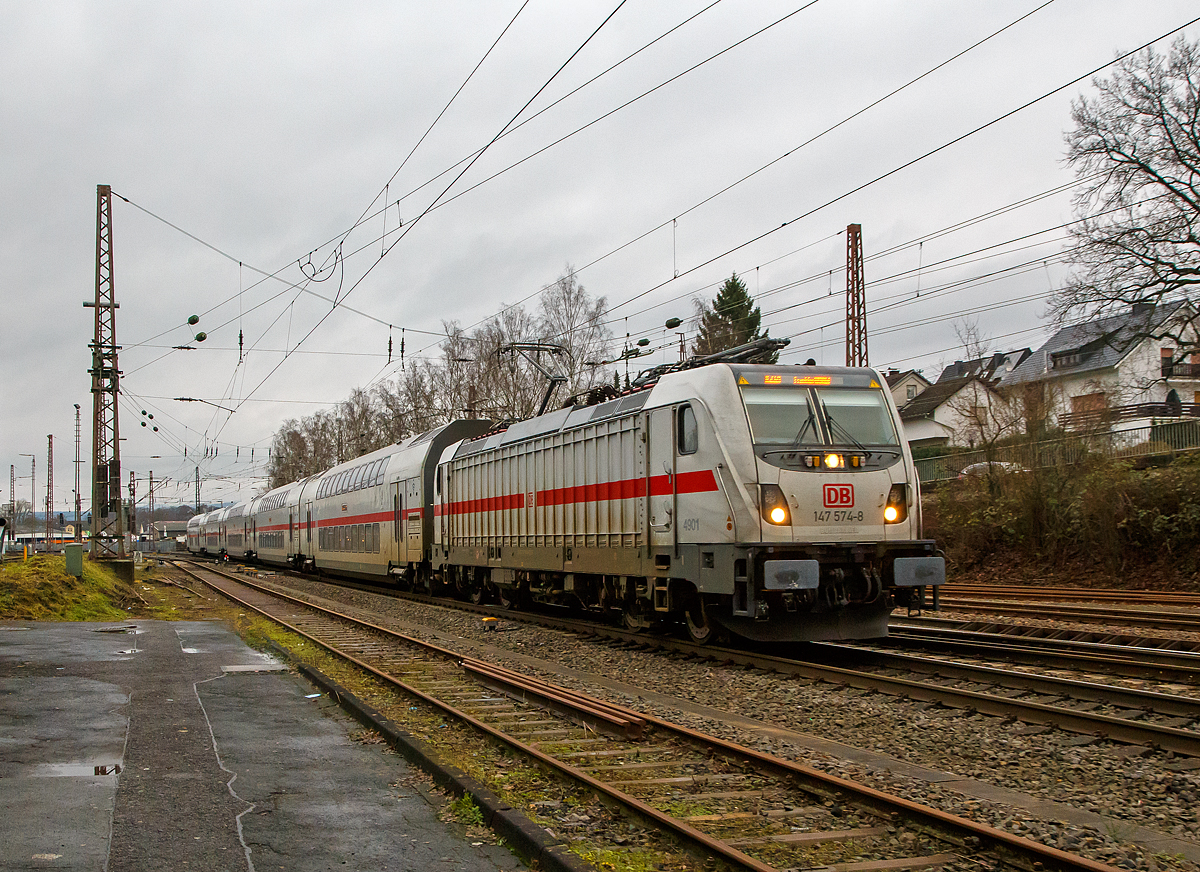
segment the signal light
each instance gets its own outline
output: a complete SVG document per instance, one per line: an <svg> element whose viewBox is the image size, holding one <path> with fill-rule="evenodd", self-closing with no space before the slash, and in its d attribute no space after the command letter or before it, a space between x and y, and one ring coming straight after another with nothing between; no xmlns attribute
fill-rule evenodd
<svg viewBox="0 0 1200 872"><path fill-rule="evenodd" d="M908 510L907 501L907 485L903 483L892 484L884 511L884 519L887 524L899 523L907 519Z"/></svg>
<svg viewBox="0 0 1200 872"><path fill-rule="evenodd" d="M790 526L790 513L784 493L778 485L772 484L760 484L761 494L761 509L764 519L775 526Z"/></svg>

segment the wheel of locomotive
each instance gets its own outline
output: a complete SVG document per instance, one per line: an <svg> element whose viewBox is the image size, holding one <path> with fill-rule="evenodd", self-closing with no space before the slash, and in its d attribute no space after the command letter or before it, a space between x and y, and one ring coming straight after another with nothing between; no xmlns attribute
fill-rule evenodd
<svg viewBox="0 0 1200 872"><path fill-rule="evenodd" d="M705 602L705 597L701 594L695 592L689 600L685 608L685 620L689 637L694 643L701 645L714 644L725 640L726 634L723 627L713 619L710 613L711 605Z"/></svg>
<svg viewBox="0 0 1200 872"><path fill-rule="evenodd" d="M650 625L650 617L647 613L646 601L640 598L634 598L632 601L627 601L621 611L622 623L625 629L636 632L648 629Z"/></svg>
<svg viewBox="0 0 1200 872"><path fill-rule="evenodd" d="M490 571L483 568L476 568L471 574L467 592L467 598L472 604L481 605L488 601L488 588L490 581Z"/></svg>
<svg viewBox="0 0 1200 872"><path fill-rule="evenodd" d="M497 595L498 601L502 608L510 610L520 610L526 607L528 600L528 595L527 588L519 584L517 587L509 587L497 586Z"/></svg>

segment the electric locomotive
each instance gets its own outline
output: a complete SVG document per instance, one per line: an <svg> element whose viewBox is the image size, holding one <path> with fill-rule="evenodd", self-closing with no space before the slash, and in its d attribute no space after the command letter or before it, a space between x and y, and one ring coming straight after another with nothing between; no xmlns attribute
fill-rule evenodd
<svg viewBox="0 0 1200 872"><path fill-rule="evenodd" d="M651 374L644 389L595 405L571 406L447 448L438 465L433 508L436 522L432 560L437 576L478 597L490 593L515 606L532 599L620 613L627 627L638 628L681 617L693 639L703 642L728 633L759 640L788 641L884 637L891 608L916 602L923 588L944 582L944 563L931 540L920 539L919 484L894 404L880 375L872 369L748 364L735 361Z"/></svg>

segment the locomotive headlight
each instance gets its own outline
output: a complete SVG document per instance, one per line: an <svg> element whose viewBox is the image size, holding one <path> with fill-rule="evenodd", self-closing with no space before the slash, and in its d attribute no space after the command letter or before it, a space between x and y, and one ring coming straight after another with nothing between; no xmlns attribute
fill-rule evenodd
<svg viewBox="0 0 1200 872"><path fill-rule="evenodd" d="M844 461L841 455L833 453L825 455L824 462L826 467L832 469L840 468L844 466Z"/></svg>
<svg viewBox="0 0 1200 872"><path fill-rule="evenodd" d="M907 485L903 483L892 484L884 511L884 519L887 524L899 523L907 519L908 510L907 501Z"/></svg>
<svg viewBox="0 0 1200 872"><path fill-rule="evenodd" d="M761 509L764 519L774 525L781 526L790 525L790 514L784 493L778 485L770 484L760 484L761 494Z"/></svg>

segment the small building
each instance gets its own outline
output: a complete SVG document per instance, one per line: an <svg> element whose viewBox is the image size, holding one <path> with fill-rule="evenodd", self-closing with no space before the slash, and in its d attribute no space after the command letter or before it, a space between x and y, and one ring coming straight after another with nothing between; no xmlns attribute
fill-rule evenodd
<svg viewBox="0 0 1200 872"><path fill-rule="evenodd" d="M883 374L898 410L902 408L928 388L931 384L920 371L911 369L902 372L892 367Z"/></svg>
<svg viewBox="0 0 1200 872"><path fill-rule="evenodd" d="M153 535L156 540L167 539L176 539L186 536L187 526L187 520L174 520L170 521L156 521L151 524Z"/></svg>
<svg viewBox="0 0 1200 872"><path fill-rule="evenodd" d="M1000 434L1007 425L1007 401L987 380L978 376L968 375L956 379L940 380L927 388L900 409L905 438L913 448L943 445L973 447Z"/></svg>

